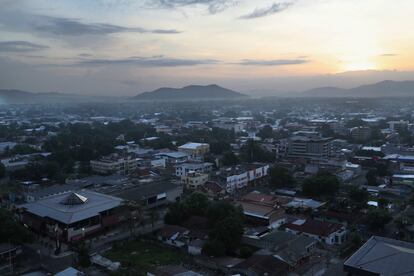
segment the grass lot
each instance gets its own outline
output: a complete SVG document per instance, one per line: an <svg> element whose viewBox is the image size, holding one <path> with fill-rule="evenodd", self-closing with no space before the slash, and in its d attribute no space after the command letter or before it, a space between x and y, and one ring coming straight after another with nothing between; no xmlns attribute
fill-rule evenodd
<svg viewBox="0 0 414 276"><path fill-rule="evenodd" d="M138 241L129 241L122 244L118 244L104 255L113 261L119 261L124 269L130 268L130 272L141 275L145 275L149 271L154 268L161 265L178 264L182 262L184 258L184 254L173 248L163 246L155 243L137 240Z"/></svg>

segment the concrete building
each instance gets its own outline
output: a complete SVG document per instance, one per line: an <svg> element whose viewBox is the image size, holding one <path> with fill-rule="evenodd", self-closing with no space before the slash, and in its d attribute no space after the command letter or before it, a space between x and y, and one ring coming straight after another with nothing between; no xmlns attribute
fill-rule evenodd
<svg viewBox="0 0 414 276"><path fill-rule="evenodd" d="M137 169L138 165L139 159L130 156L122 157L116 154L111 154L113 155L105 156L98 160L90 160L90 164L93 171L100 174L118 174L125 175L133 172Z"/></svg>
<svg viewBox="0 0 414 276"><path fill-rule="evenodd" d="M185 176L189 173L195 172L200 173L205 173L207 174L211 172L213 168L214 163L204 162L194 162L190 163L183 163L175 166L175 174L177 177L181 177Z"/></svg>
<svg viewBox="0 0 414 276"><path fill-rule="evenodd" d="M47 234L53 237L58 236L58 239L65 242L82 239L87 236L119 223L126 219L129 214L123 207L123 199L87 190L80 190L76 192L68 192L55 195L39 200L18 206L22 211L21 219L24 224L38 232Z"/></svg>
<svg viewBox="0 0 414 276"><path fill-rule="evenodd" d="M350 134L353 139L357 141L366 141L370 139L371 137L372 132L370 127L358 126L360 127L355 127L350 129Z"/></svg>
<svg viewBox="0 0 414 276"><path fill-rule="evenodd" d="M209 153L210 149L209 144L203 143L198 143L190 142L185 144L178 147L178 150L182 152L187 153L192 160L203 160L205 154Z"/></svg>
<svg viewBox="0 0 414 276"><path fill-rule="evenodd" d="M293 158L301 158L310 159L317 158L315 159L323 158L327 158L331 155L332 149L331 138L324 138L316 137L312 138L303 136L295 136L291 138L290 137L289 142L288 157Z"/></svg>
<svg viewBox="0 0 414 276"><path fill-rule="evenodd" d="M191 190L195 190L196 189L200 186L205 184L209 179L209 178L208 174L193 172L189 172L191 173L188 173L184 176L181 177L181 181L186 188Z"/></svg>
<svg viewBox="0 0 414 276"><path fill-rule="evenodd" d="M250 184L263 179L268 175L269 168L269 164L249 164L247 165L242 165L225 169L220 172L219 177L221 178L228 193L232 193L239 189L246 187Z"/></svg>

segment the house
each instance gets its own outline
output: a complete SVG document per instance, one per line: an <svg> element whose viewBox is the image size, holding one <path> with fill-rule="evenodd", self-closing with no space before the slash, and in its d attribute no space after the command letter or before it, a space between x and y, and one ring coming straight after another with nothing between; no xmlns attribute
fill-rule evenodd
<svg viewBox="0 0 414 276"><path fill-rule="evenodd" d="M220 200L226 197L226 192L224 188L217 182L213 181L208 181L202 185L198 187L197 191L204 194L205 195L211 200Z"/></svg>
<svg viewBox="0 0 414 276"><path fill-rule="evenodd" d="M129 215L128 211L123 207L123 200L120 198L87 190L80 190L75 192L70 191L54 195L32 202L17 206L21 211L21 221L33 230L50 235L52 237L58 236L60 241L67 242L83 239L86 236L104 230L125 220Z"/></svg>
<svg viewBox="0 0 414 276"><path fill-rule="evenodd" d="M414 243L406 242L388 238L376 236L373 236L350 257L344 262L344 271L350 275L358 276L369 275L413 275L414 267Z"/></svg>
<svg viewBox="0 0 414 276"><path fill-rule="evenodd" d="M235 273L242 273L243 275L256 276L266 275L269 276L281 276L288 275L290 269L289 265L284 262L277 257L270 254L268 255L261 255L255 254L250 257L244 261L234 266L232 270Z"/></svg>
<svg viewBox="0 0 414 276"><path fill-rule="evenodd" d="M185 144L178 147L178 151L186 153L188 154L190 159L195 160L203 160L204 156L210 151L210 147L209 144L205 143L198 143L190 142Z"/></svg>
<svg viewBox="0 0 414 276"><path fill-rule="evenodd" d="M189 236L190 230L184 227L175 225L165 225L158 233L158 239L166 244L177 247L183 247L187 245L189 241Z"/></svg>
<svg viewBox="0 0 414 276"><path fill-rule="evenodd" d="M325 202L320 202L312 199L300 198L294 198L294 199L284 205L286 207L284 208L302 209L306 210L308 209L315 210L325 205Z"/></svg>
<svg viewBox="0 0 414 276"><path fill-rule="evenodd" d="M345 242L347 234L347 232L344 225L333 223L326 222L310 219L304 220L297 220L291 223L285 224L285 231L291 233L299 235L303 235L314 238L319 241L323 242L329 245L337 244L341 244Z"/></svg>
<svg viewBox="0 0 414 276"><path fill-rule="evenodd" d="M243 243L256 247L268 252L268 254L272 254L287 264L292 268L296 268L302 264L307 262L313 250L316 246L317 240L313 238L294 234L288 232L278 231L271 231L273 232L263 234L259 236L244 235L243 239Z"/></svg>

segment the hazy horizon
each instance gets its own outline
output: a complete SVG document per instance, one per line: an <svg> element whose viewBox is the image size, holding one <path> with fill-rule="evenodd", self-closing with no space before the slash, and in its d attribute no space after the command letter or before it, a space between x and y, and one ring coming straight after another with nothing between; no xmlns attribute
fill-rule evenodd
<svg viewBox="0 0 414 276"><path fill-rule="evenodd" d="M0 88L42 92L52 91L85 95L120 96L131 96L162 87L181 87L192 84L215 84L253 96L277 95L292 91L300 91L326 86L349 88L385 80L414 80L414 67L409 61L414 59L414 34L408 31L414 26L410 16L414 11L414 2L406 0L398 1L398 5L386 0L349 1L329 0L260 0L256 1L238 0L147 0L143 1L119 0L65 1L3 0L0 15Z"/></svg>

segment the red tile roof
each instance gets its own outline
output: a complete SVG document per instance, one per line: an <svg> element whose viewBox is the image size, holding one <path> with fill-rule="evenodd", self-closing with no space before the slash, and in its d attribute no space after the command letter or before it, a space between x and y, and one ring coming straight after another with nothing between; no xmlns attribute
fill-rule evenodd
<svg viewBox="0 0 414 276"><path fill-rule="evenodd" d="M299 224L291 223L286 224L286 228L296 231L302 232L314 235L326 237L335 232L339 230L344 227L341 224L333 223L326 222L309 219L307 219L303 224Z"/></svg>

